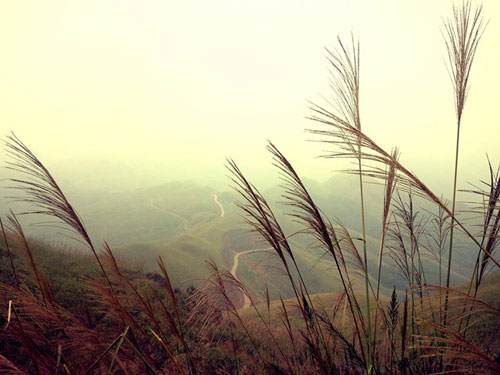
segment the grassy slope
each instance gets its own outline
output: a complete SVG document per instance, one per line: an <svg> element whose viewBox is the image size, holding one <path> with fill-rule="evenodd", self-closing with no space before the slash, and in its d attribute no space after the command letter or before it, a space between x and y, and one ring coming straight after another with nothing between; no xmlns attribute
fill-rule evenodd
<svg viewBox="0 0 500 375"><path fill-rule="evenodd" d="M212 259L220 266L228 269L232 267L234 253L248 249L266 247L267 244L257 243L255 236L244 234L250 228L243 224L239 209L233 204L237 197L232 191L217 192L207 187L188 182L174 182L150 188L130 191L100 192L88 190L72 191L68 196L84 220L97 245L104 239L109 242L118 257L135 262L148 271L157 271L156 260L157 255L163 256L174 282L182 286L198 284L198 280L208 275L208 268L205 261ZM359 229L359 210L357 186L352 176L337 175L322 184L312 181L305 181L312 195L331 220L340 219L349 228ZM341 290L331 257L312 247L310 238L303 236L294 236L291 241L305 279L313 293L322 293ZM253 291L262 292L267 284L273 297L277 298L279 293L291 297L289 282L276 267L278 263L265 252L241 256L237 275ZM376 236L380 230L380 219L382 186L368 186L366 197L368 233ZM263 194L276 209L277 217L288 235L302 228L285 215L290 209L278 203L283 200L280 188L273 188ZM384 262L382 293L386 293L402 282L387 256ZM370 271L372 281L376 276L377 253L379 245L377 237L369 236L368 243ZM464 281L471 256L457 252L455 281ZM220 210L213 198L214 192L225 209L225 217L220 218ZM33 235L46 234L48 238L54 238L50 232L33 232L31 227L26 230ZM356 230L350 230L352 236L360 237Z"/></svg>
<svg viewBox="0 0 500 375"><path fill-rule="evenodd" d="M490 338L493 331L498 330L499 316L490 315L481 313L472 320L473 324L468 334L468 338L473 342L478 339ZM500 311L500 271L496 271L488 275L484 280L477 297L479 300L484 301ZM339 297L339 293L318 293L311 296L312 302L317 310L332 314ZM264 303L257 304L257 308L262 316L279 325L283 316L282 303L276 300L270 302L270 313L268 313L267 305ZM304 323L296 301L294 298L284 300L290 320L295 326L302 327ZM351 320L348 312L342 306L338 311L335 320L344 333L346 328L351 328ZM241 316L248 320L258 321L259 319L254 309L250 306L241 312ZM385 297L381 297L380 302L385 310L389 304L389 297L391 291L386 291ZM363 290L362 286L360 287L358 300L361 310L364 311L364 298L362 294ZM465 283L458 286L458 290L465 293L469 284ZM399 291L398 298L401 306L405 294ZM372 310L374 314L374 304Z"/></svg>

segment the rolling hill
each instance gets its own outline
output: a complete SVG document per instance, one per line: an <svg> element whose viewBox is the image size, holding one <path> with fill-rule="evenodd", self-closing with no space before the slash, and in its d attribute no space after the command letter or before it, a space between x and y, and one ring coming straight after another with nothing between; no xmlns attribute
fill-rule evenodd
<svg viewBox="0 0 500 375"><path fill-rule="evenodd" d="M126 190L93 190L84 185L68 187L68 197L83 219L95 243L99 244L106 240L117 256L127 262L131 262L148 272L157 272L157 256L161 255L166 263L174 283L184 288L190 285L196 285L210 272L206 260L214 260L221 268L232 269L237 252L266 247L243 221L240 210L234 205L239 196L232 190L217 191L212 188L187 181L181 182L177 181L151 187ZM305 182L313 198L331 220L341 220L354 238L360 238L359 203L356 176L336 175L323 183L309 180ZM254 252L240 257L236 275L259 299L267 284L272 298L289 297L292 291L273 252ZM312 293L327 293L341 290L332 258L314 246L311 237L298 234L290 238L296 258ZM366 185L366 211L368 238L368 256L372 281L376 277L381 217L383 187L379 185ZM289 217L290 207L280 204L283 200L281 187L274 187L264 192L286 233L291 234L303 228ZM451 275L455 283L462 282L467 276L476 252L464 247L457 250L455 274ZM388 257L384 260L382 293L389 293L393 286L402 285L402 280L393 262ZM64 240L52 229L29 226L25 231L29 234L52 242ZM431 271L428 275L428 283L436 282L437 270L434 259L422 259ZM432 208L428 202L417 201L423 212ZM26 223L41 221L39 217L22 217Z"/></svg>

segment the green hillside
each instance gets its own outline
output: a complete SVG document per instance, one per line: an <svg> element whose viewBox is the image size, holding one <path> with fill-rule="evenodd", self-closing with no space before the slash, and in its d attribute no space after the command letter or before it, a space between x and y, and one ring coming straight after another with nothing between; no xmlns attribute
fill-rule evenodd
<svg viewBox="0 0 500 375"><path fill-rule="evenodd" d="M160 254L169 268L173 282L183 288L197 284L210 273L206 261L213 260L221 267L230 270L233 266L236 253L248 250L268 247L257 235L249 233L251 228L244 223L241 210L234 204L240 197L232 190L219 191L189 181L173 182L148 188L110 192L90 190L83 187L69 191L72 203L82 217L93 240L98 244L105 240L111 246L118 258L134 264L148 272L158 272L157 258ZM311 236L296 233L303 228L288 215L293 212L289 206L283 205L283 189L277 186L264 192L285 232L293 237L289 239L303 275L309 286L311 293L330 293L341 289L336 269L330 254L324 254L322 249L317 249ZM332 222L339 220L347 227L360 252L361 246L359 228L359 195L355 176L335 175L322 184L309 179L305 181L312 197ZM258 252L240 256L237 276L253 293L255 298L262 299L262 292L267 286L273 298L291 296L292 289L273 252ZM375 283L377 268L383 189L380 185L367 184L366 194L367 242L370 279ZM461 245L458 239L452 281L457 284L465 280L475 255L475 249ZM382 275L382 294L390 293L393 286L404 288L405 283L399 271L386 252ZM52 228L27 226L27 234L42 238L51 243L62 241L74 246ZM429 256L422 259L426 269L428 283L438 283L438 271L435 260ZM428 214L433 208L429 202L416 199L416 203L421 214ZM24 223L37 223L40 217L22 217Z"/></svg>

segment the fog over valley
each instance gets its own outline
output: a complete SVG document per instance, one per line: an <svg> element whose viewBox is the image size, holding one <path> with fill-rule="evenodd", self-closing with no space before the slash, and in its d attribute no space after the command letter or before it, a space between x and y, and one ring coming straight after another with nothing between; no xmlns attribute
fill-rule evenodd
<svg viewBox="0 0 500 375"><path fill-rule="evenodd" d="M134 0L38 1L0 1L0 138L0 374L31 375L343 375L500 374L500 146L500 73L500 0L401 1L397 0L229 0L207 1Z"/></svg>

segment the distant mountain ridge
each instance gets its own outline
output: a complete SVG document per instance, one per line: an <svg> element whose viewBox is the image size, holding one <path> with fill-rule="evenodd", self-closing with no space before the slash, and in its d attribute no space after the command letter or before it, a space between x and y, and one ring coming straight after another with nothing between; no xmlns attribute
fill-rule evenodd
<svg viewBox="0 0 500 375"><path fill-rule="evenodd" d="M136 263L148 272L157 271L156 259L159 254L163 257L175 284L186 286L197 283L208 274L206 260L213 260L223 268L232 269L235 253L269 246L256 236L249 233L250 227L243 223L242 212L234 203L240 198L237 193L229 189L221 191L191 181L175 181L156 186L118 191L88 190L85 184L66 188L68 198L82 218L95 243L99 244L106 239L119 258ZM316 203L331 221L339 220L350 230L353 237L360 237L359 192L357 177L348 175L335 175L322 184L305 178L305 184ZM293 249L313 293L325 293L338 290L339 286L332 258L315 248L311 238L303 235L298 235L291 238ZM271 253L259 252L241 256L238 269L238 278L252 290L263 290L263 284L270 284L270 292L275 296L291 293L287 280L282 277ZM366 184L365 201L368 242L370 273L374 277L379 241L383 195L383 185ZM277 186L262 192L274 209L286 233L293 234L302 228L287 215L291 208L283 204L282 189ZM391 262L386 263L382 281L387 291L401 282L397 270ZM473 261L474 253L458 250L456 259L461 269L467 269ZM50 241L56 238L52 229L28 227L27 234L43 236ZM433 206L428 202L417 200L422 210L430 210ZM453 275L454 282L461 282L466 276L458 272ZM27 222L36 222L44 219L31 216ZM221 208L215 201L215 194L224 211L224 217L221 217ZM428 275L431 283L435 275Z"/></svg>

